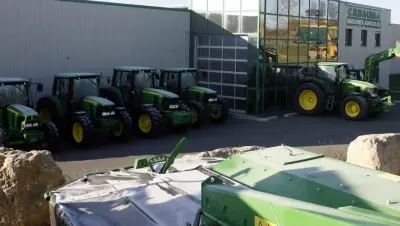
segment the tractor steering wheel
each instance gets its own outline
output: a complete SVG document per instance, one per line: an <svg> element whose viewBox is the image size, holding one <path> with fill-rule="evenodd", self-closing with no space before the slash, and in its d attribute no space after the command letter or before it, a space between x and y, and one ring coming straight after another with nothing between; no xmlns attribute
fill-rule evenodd
<svg viewBox="0 0 400 226"><path fill-rule="evenodd" d="M155 173L155 170L153 166L153 164L161 162L167 162L169 158L169 157L161 155L157 156L156 156L149 159L148 162L149 166L153 173L154 171Z"/></svg>

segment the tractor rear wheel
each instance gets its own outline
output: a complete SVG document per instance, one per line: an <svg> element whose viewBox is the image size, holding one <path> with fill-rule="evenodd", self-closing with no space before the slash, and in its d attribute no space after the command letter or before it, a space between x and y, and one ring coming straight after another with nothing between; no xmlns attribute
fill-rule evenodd
<svg viewBox="0 0 400 226"><path fill-rule="evenodd" d="M211 122L217 124L224 123L227 119L229 116L229 107L226 101L223 99L218 98L218 100L217 104L221 105L221 108L215 112L212 112L211 117Z"/></svg>
<svg viewBox="0 0 400 226"><path fill-rule="evenodd" d="M204 107L202 104L196 101L191 101L188 103L188 107L191 115L191 123L194 128L200 128L205 121L206 117L206 115Z"/></svg>
<svg viewBox="0 0 400 226"><path fill-rule="evenodd" d="M59 137L59 133L58 129L54 123L50 122L46 122L42 124L42 129L44 133L44 139L41 144L42 148L46 149L52 152L57 151L59 146L60 139Z"/></svg>
<svg viewBox="0 0 400 226"><path fill-rule="evenodd" d="M368 113L368 106L367 102L364 98L360 96L350 95L343 99L340 106L341 113L344 118L348 120L362 120L366 118Z"/></svg>
<svg viewBox="0 0 400 226"><path fill-rule="evenodd" d="M8 130L2 126L0 126L0 147L6 147L8 143L9 139Z"/></svg>
<svg viewBox="0 0 400 226"><path fill-rule="evenodd" d="M136 134L137 136L145 138L157 138L163 134L164 130L164 125L162 117L160 113L155 107L151 106L141 106L138 110L138 114L137 114L135 126Z"/></svg>
<svg viewBox="0 0 400 226"><path fill-rule="evenodd" d="M71 132L72 137L73 141L79 148L83 147L87 147L91 142L93 133L93 125L89 118L85 116L75 116L72 121Z"/></svg>
<svg viewBox="0 0 400 226"><path fill-rule="evenodd" d="M112 134L118 141L125 142L132 138L132 120L130 116L126 110L120 110L116 112L117 114L118 122L118 126L116 130L114 130Z"/></svg>
<svg viewBox="0 0 400 226"><path fill-rule="evenodd" d="M317 85L313 83L306 83L301 85L296 89L294 102L295 102L296 111L300 114L305 115L315 115L319 114L323 112L325 108L326 96L323 90Z"/></svg>

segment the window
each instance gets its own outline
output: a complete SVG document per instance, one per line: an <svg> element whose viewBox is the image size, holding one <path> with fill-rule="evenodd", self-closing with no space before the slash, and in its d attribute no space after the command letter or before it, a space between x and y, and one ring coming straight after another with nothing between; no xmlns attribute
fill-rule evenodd
<svg viewBox="0 0 400 226"><path fill-rule="evenodd" d="M380 32L376 32L378 33L375 33L375 45L376 47L380 47L380 42L381 36Z"/></svg>
<svg viewBox="0 0 400 226"><path fill-rule="evenodd" d="M367 46L367 30L361 30L361 46Z"/></svg>
<svg viewBox="0 0 400 226"><path fill-rule="evenodd" d="M69 92L69 80L67 79L57 79L56 84L56 95L65 96L67 96Z"/></svg>
<svg viewBox="0 0 400 226"><path fill-rule="evenodd" d="M346 31L345 36L346 34L345 41L345 46L352 46L352 31L354 30L350 29L346 29Z"/></svg>

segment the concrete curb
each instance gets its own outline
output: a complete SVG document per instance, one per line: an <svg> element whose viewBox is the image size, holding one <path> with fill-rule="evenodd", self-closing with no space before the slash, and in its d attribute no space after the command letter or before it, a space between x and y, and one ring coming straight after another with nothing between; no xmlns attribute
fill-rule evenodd
<svg viewBox="0 0 400 226"><path fill-rule="evenodd" d="M266 122L276 120L278 119L278 116L273 116L265 118L261 118L253 116L247 115L236 114L232 114L232 118L244 120L248 120L260 122Z"/></svg>
<svg viewBox="0 0 400 226"><path fill-rule="evenodd" d="M285 118L297 116L298 114L295 112L291 113L285 114L284 115Z"/></svg>

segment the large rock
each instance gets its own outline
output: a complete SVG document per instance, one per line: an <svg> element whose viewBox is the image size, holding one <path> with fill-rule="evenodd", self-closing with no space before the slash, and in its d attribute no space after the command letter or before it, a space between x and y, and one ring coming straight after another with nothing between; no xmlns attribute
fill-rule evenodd
<svg viewBox="0 0 400 226"><path fill-rule="evenodd" d="M8 149L0 149L0 225L30 226L41 225L49 225L49 214L48 203L44 200L43 195L46 191L61 185L65 183L65 179L62 171L56 164L51 154L47 151L35 151L27 152Z"/></svg>
<svg viewBox="0 0 400 226"><path fill-rule="evenodd" d="M265 148L266 147L256 146L244 146L240 147L229 147L216 149L212 151L208 151L197 153L199 154L189 154L185 155L182 157L183 159L192 158L213 157L220 158L224 158L226 159L230 157L235 154L239 154L245 152L257 150Z"/></svg>
<svg viewBox="0 0 400 226"><path fill-rule="evenodd" d="M347 155L347 162L369 168L375 169L394 174L400 174L400 134L391 133L389 134L375 134L359 136L355 140L351 142L348 148Z"/></svg>

